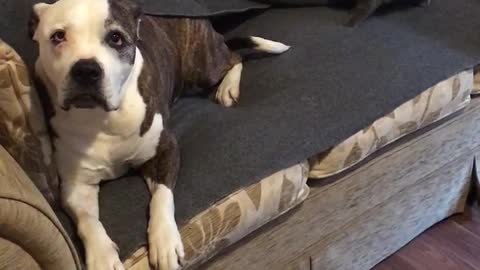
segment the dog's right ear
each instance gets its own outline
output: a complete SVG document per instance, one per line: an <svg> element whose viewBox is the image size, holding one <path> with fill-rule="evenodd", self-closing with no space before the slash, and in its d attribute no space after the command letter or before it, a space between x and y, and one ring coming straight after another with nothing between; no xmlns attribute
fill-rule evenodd
<svg viewBox="0 0 480 270"><path fill-rule="evenodd" d="M38 3L33 6L28 24L29 31L29 35L31 39L35 40L35 34L42 15L48 8L51 5L44 3Z"/></svg>

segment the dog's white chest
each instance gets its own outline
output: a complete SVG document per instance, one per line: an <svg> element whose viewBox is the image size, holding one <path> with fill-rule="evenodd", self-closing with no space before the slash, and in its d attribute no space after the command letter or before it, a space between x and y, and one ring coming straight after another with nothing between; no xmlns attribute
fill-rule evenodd
<svg viewBox="0 0 480 270"><path fill-rule="evenodd" d="M71 117L60 115L52 119L52 124L59 136L55 140L56 158L62 178L66 179L87 178L81 181L96 181L116 178L122 175L131 167L139 166L154 156L163 128L163 121L161 115L157 114L148 132L140 137L140 125L143 119L138 112L123 112L103 120L105 129L96 129L98 121L93 114L89 113L85 115L84 121L73 122Z"/></svg>

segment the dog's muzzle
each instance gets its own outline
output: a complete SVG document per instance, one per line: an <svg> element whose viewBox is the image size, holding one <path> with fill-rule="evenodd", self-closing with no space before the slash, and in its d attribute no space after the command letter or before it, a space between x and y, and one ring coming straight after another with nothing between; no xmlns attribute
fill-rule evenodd
<svg viewBox="0 0 480 270"><path fill-rule="evenodd" d="M77 108L90 109L97 107L101 107L107 111L111 111L103 95L100 91L104 74L102 67L98 63L95 59L81 59L73 65L70 72L70 76L72 84L62 107L65 110L69 110L72 106Z"/></svg>
<svg viewBox="0 0 480 270"><path fill-rule="evenodd" d="M73 107L83 109L92 109L97 107L101 107L102 108L106 111L112 111L103 97L97 94L82 93L67 98L66 100L65 98L64 104L61 108L68 111L69 110Z"/></svg>

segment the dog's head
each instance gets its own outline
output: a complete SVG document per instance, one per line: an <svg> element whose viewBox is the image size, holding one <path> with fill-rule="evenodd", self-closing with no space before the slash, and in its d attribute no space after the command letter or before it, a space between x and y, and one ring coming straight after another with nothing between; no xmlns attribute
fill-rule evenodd
<svg viewBox="0 0 480 270"><path fill-rule="evenodd" d="M54 102L64 110L68 110L72 107L83 108L91 108L100 107L108 111L117 110L124 95L124 85L132 70L136 55L136 44L140 19L140 10L137 5L128 0L61 0L51 5L42 3L34 5L30 25L30 31L32 39L38 42L39 50L39 57L37 61L37 71L41 68L41 77L56 97Z"/></svg>

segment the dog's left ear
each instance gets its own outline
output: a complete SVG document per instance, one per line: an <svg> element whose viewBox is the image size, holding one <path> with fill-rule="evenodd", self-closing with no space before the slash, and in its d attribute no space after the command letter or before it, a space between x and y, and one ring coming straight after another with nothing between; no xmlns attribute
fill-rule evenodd
<svg viewBox="0 0 480 270"><path fill-rule="evenodd" d="M29 31L29 35L31 39L35 40L35 34L39 23L43 13L50 7L50 5L45 3L38 3L33 6L28 24Z"/></svg>

